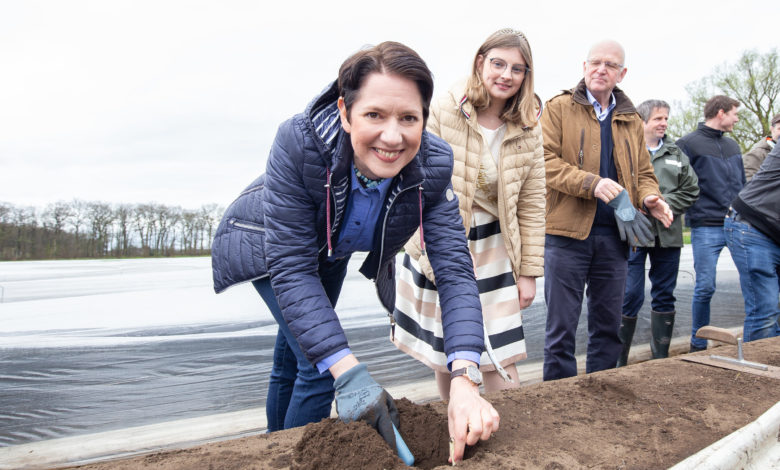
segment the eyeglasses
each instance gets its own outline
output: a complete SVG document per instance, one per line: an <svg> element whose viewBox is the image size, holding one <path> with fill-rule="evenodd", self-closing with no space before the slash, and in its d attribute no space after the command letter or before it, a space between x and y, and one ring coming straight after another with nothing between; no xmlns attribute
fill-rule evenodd
<svg viewBox="0 0 780 470"><path fill-rule="evenodd" d="M586 61L594 68L598 69L602 64L608 69L612 71L618 71L623 68L624 64L619 64L614 62L608 61L604 61L597 59L590 59Z"/></svg>
<svg viewBox="0 0 780 470"><path fill-rule="evenodd" d="M507 69L508 63L502 59L498 58L489 58L489 62L490 62L492 70L497 73L502 73ZM528 72L530 72L530 68L526 65L515 64L511 66L511 73L518 76L523 75Z"/></svg>

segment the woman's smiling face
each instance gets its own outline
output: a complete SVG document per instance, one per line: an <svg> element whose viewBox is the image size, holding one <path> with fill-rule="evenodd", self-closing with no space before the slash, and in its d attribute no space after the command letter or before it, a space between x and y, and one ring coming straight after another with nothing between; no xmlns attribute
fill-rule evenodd
<svg viewBox="0 0 780 470"><path fill-rule="evenodd" d="M342 98L338 102L342 126L349 134L354 152L354 164L361 173L370 179L391 178L398 174L416 155L420 147L423 124L422 98L415 82L399 75L374 72L366 77L360 89L359 94L348 114Z"/></svg>

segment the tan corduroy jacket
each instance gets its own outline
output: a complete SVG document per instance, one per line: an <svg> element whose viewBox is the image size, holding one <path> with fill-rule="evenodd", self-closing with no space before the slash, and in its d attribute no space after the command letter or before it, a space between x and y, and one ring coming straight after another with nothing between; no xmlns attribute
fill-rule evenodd
<svg viewBox="0 0 780 470"><path fill-rule="evenodd" d="M498 208L500 228L513 268L515 279L519 276L543 277L545 223L544 219L545 201L545 172L541 130L539 123L529 129L507 123L507 129L501 148L498 169ZM427 126L428 131L441 137L451 145L454 154L453 187L459 199L460 212L467 232L470 224L480 162L480 156L486 144L477 121L477 112L469 102L460 103L464 96L465 84L460 84L432 104ZM420 252L419 237L414 235L405 247L408 254L419 261L424 273L429 280L434 280L432 270L428 261Z"/></svg>
<svg viewBox="0 0 780 470"><path fill-rule="evenodd" d="M546 233L554 235L560 235L582 240L588 237L595 217L597 202L594 191L601 178L599 174L601 145L600 126L593 107L587 99L584 79L574 89L566 91L554 97L547 102L541 121L544 135L544 150L547 184ZM618 87L613 90L617 107L613 110L612 129L614 145L613 155L618 174L618 183L626 188L635 207L641 208L643 199L650 195L661 195L644 139L643 123L630 100Z"/></svg>

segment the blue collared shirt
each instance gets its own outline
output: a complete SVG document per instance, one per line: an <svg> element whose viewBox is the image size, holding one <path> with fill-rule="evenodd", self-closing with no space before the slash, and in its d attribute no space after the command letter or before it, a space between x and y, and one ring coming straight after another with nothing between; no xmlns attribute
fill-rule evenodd
<svg viewBox="0 0 780 470"><path fill-rule="evenodd" d="M587 98L594 108L594 110L599 121L603 121L609 115L610 111L616 107L616 100L614 95L612 92L610 99L610 103L606 110L603 110L601 105L586 87L586 92Z"/></svg>
<svg viewBox="0 0 780 470"><path fill-rule="evenodd" d="M357 179L353 168L351 180L351 189L348 199L343 225L336 246L333 251L332 258L341 258L357 251L370 251L373 247L374 235L382 205L386 197L393 178L388 178L382 181L377 187L369 189L363 187ZM319 372L323 373L341 359L351 353L350 348L344 348L318 362L316 366ZM457 351L448 355L448 364L457 359L467 359L479 365L481 355L472 351Z"/></svg>
<svg viewBox="0 0 780 470"><path fill-rule="evenodd" d="M653 149L649 146L647 146L648 151L650 152L653 157L657 152L663 145L663 139L659 139L657 146L656 145Z"/></svg>
<svg viewBox="0 0 780 470"><path fill-rule="evenodd" d="M343 224L332 257L341 258L358 251L368 252L372 250L375 229L380 212L393 178L385 178L377 187L369 189L364 187L358 180L353 169L351 177L351 190L348 199Z"/></svg>

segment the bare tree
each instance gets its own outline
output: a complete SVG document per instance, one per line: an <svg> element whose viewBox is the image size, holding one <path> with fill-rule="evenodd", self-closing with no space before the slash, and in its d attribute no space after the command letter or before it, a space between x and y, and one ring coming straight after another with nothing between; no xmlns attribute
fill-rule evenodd
<svg viewBox="0 0 780 470"><path fill-rule="evenodd" d="M43 226L51 231L51 241L48 247L49 257L57 258L60 254L62 239L62 235L65 230L67 222L73 215L73 211L71 205L64 201L58 201L47 206L43 213Z"/></svg>
<svg viewBox="0 0 780 470"><path fill-rule="evenodd" d="M133 213L133 207L128 204L118 204L114 209L114 220L116 227L115 233L116 247L116 256L129 256L130 252L131 234L131 225Z"/></svg>
<svg viewBox="0 0 780 470"><path fill-rule="evenodd" d="M110 205L106 203L94 201L87 204L88 210L89 222L91 230L91 237L90 242L93 248L91 256L103 257L107 255L111 238L110 233L114 219L114 214Z"/></svg>
<svg viewBox="0 0 780 470"><path fill-rule="evenodd" d="M11 215L13 208L11 204L4 202L0 202L0 259L7 259L4 254L6 246L10 239L11 231L13 227L11 223Z"/></svg>
<svg viewBox="0 0 780 470"><path fill-rule="evenodd" d="M37 224L35 208L30 205L25 207L12 207L10 215L11 222L15 229L13 235L12 259L23 259L32 257L33 250L34 234Z"/></svg>
<svg viewBox="0 0 780 470"><path fill-rule="evenodd" d="M780 67L777 48L772 48L766 55L754 50L745 51L735 64L726 63L716 68L713 74L689 85L685 88L689 95L689 102L683 104L675 102L669 124L668 132L670 136L680 137L696 129L697 122L703 120L703 106L709 98L720 93L740 101L740 121L735 125L732 135L744 152L763 137L769 135L771 117L780 111Z"/></svg>
<svg viewBox="0 0 780 470"><path fill-rule="evenodd" d="M133 217L133 225L137 233L141 242L141 247L142 255L147 256L152 254L151 241L155 235L157 230L156 225L156 221L154 217L154 206L149 203L145 204L139 204L135 206Z"/></svg>
<svg viewBox="0 0 780 470"><path fill-rule="evenodd" d="M205 232L202 236L205 236L206 242L206 249L210 249L215 231L224 214L225 208L212 203L203 205L200 210L200 215ZM204 250L203 239L201 237L201 250Z"/></svg>
<svg viewBox="0 0 780 470"><path fill-rule="evenodd" d="M78 199L74 199L71 203L71 213L68 219L68 223L73 229L75 237L75 253L71 256L86 256L86 249L85 249L81 239L81 232L86 226L89 219L87 203Z"/></svg>

